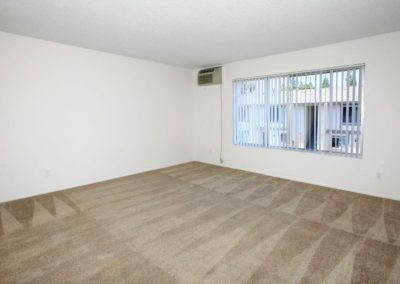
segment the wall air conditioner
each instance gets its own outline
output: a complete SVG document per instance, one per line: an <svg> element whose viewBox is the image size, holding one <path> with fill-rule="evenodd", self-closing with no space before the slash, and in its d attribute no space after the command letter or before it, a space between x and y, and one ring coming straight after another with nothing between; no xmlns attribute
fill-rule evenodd
<svg viewBox="0 0 400 284"><path fill-rule="evenodd" d="M219 67L215 67L211 68L203 69L198 72L198 85L201 86L220 84L222 83L222 68L221 66Z"/></svg>

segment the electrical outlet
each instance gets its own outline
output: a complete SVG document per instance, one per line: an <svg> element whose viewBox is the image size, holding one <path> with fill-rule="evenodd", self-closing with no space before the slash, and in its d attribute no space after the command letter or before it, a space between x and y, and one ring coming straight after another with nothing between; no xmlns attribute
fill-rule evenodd
<svg viewBox="0 0 400 284"><path fill-rule="evenodd" d="M380 181L383 179L383 173L381 172L377 172L376 175L376 179Z"/></svg>

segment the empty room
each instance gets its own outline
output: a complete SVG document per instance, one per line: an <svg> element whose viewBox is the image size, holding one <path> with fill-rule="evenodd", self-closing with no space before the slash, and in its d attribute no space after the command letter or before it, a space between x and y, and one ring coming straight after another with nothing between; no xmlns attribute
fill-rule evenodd
<svg viewBox="0 0 400 284"><path fill-rule="evenodd" d="M365 283L400 283L400 17L400 1L396 0L230 0L136 0L93 1L63 0L0 0L0 283Z"/></svg>

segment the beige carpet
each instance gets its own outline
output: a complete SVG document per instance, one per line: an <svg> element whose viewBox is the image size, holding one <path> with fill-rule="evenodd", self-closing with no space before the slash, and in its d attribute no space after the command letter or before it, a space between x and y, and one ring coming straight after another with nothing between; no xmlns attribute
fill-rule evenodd
<svg viewBox="0 0 400 284"><path fill-rule="evenodd" d="M400 283L400 202L362 195L194 162L186 164L46 195L0 204L0 283L291 283Z"/></svg>

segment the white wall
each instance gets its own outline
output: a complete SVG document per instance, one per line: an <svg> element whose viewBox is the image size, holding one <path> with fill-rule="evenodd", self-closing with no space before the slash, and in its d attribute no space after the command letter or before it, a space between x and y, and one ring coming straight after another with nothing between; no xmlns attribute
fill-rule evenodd
<svg viewBox="0 0 400 284"><path fill-rule="evenodd" d="M192 71L156 63L79 48L0 32L0 202L90 183L184 162L192 160Z"/></svg>
<svg viewBox="0 0 400 284"><path fill-rule="evenodd" d="M223 157L225 166L252 171L285 178L328 186L378 196L400 199L400 127L400 81L399 77L400 59L400 32L396 32L363 39L335 44L278 55L231 63L224 66L223 103ZM355 159L308 153L301 153L282 150L251 148L232 145L232 80L239 78L346 65L366 62L365 88L364 155L362 159ZM220 113L219 86L207 87L195 87L196 72L193 72L193 81L195 96L195 117L194 156L195 160L218 164L219 154ZM377 173L382 173L382 179L377 179Z"/></svg>
<svg viewBox="0 0 400 284"><path fill-rule="evenodd" d="M0 32L0 202L81 185L193 160L218 164L220 136L220 86L196 87L196 72L170 66ZM400 121L400 101L398 71L400 64L400 32L273 56L232 63L224 66L223 103L223 157L225 166L242 169L379 196L400 199L399 165L400 155L400 135L397 125ZM232 145L232 79L245 77L344 65L366 62L364 156L361 160L279 150L248 148ZM376 179L377 173L382 173L382 180Z"/></svg>

